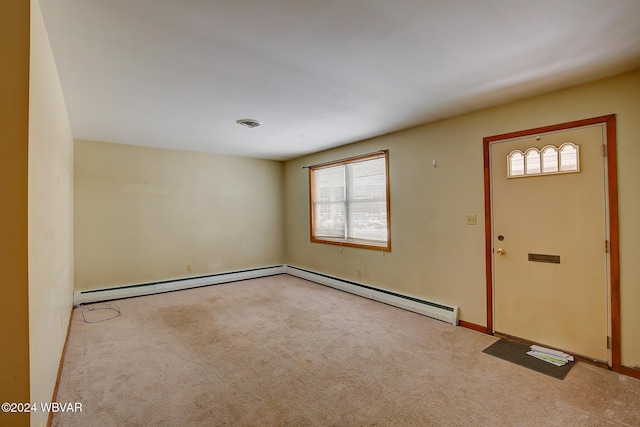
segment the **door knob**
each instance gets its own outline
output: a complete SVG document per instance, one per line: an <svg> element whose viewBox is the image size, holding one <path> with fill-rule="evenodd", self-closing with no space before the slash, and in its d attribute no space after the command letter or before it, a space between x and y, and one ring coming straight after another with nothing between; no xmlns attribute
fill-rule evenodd
<svg viewBox="0 0 640 427"><path fill-rule="evenodd" d="M505 250L501 248L500 248L496 250L496 253L499 255L503 255L505 254Z"/></svg>

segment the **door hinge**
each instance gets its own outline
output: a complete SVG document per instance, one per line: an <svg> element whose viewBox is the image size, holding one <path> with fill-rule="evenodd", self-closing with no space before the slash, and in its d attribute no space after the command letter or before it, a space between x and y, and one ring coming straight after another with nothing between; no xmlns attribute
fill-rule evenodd
<svg viewBox="0 0 640 427"><path fill-rule="evenodd" d="M602 147L602 156L605 157L606 157L606 145L603 144Z"/></svg>
<svg viewBox="0 0 640 427"><path fill-rule="evenodd" d="M609 335L608 337L607 335L606 340L607 349L610 349L611 347L611 340Z"/></svg>
<svg viewBox="0 0 640 427"><path fill-rule="evenodd" d="M605 240L604 249L605 249L605 253L609 253L609 244L608 240Z"/></svg>

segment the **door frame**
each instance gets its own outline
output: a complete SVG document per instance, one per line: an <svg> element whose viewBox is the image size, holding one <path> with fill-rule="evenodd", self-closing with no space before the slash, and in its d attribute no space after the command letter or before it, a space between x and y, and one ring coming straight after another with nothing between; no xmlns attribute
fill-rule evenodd
<svg viewBox="0 0 640 427"><path fill-rule="evenodd" d="M616 118L615 114L597 117L491 136L483 138L485 226L486 303L487 325L486 330L487 334L493 335L494 331L493 318L493 250L490 157L490 143L498 141L517 138L593 125L603 124L605 128L606 142L607 192L609 245L609 262L610 304L609 308L611 329L611 369L621 373L620 297L619 240L618 193L616 146Z"/></svg>

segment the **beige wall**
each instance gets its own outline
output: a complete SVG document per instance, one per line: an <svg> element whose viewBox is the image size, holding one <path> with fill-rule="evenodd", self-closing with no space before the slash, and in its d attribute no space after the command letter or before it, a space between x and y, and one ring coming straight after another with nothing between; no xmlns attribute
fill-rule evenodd
<svg viewBox="0 0 640 427"><path fill-rule="evenodd" d="M614 113L617 114L621 269L622 363L627 366L640 366L640 287L640 264L636 261L640 248L640 227L635 219L640 213L639 185L640 181L640 71L621 76L429 124L286 162L285 174L286 263L370 284L374 286L460 307L460 319L486 326L485 301L483 166L482 137ZM327 245L309 242L308 176L302 166L373 151L384 148L390 149L390 163L392 252L388 253ZM478 214L478 226L465 225L466 214ZM437 158L438 168L432 168L432 158ZM362 268L362 277L356 277L357 268Z"/></svg>
<svg viewBox="0 0 640 427"><path fill-rule="evenodd" d="M28 229L27 215L28 209L28 155L29 47L29 2L11 1L1 1L0 6L0 172L0 331L2 338L0 353L0 402L10 402L29 401L29 328L28 305L28 247L27 243ZM28 425L29 415L6 414L0 411L0 425Z"/></svg>
<svg viewBox="0 0 640 427"><path fill-rule="evenodd" d="M281 162L85 141L75 141L75 266L76 290L103 288L281 264L284 258L283 233L283 166ZM193 270L187 271L186 264L192 264Z"/></svg>
<svg viewBox="0 0 640 427"><path fill-rule="evenodd" d="M52 398L72 307L73 282L73 137L56 68L37 0L32 0L31 23L31 52L29 108L29 286L30 402L48 402ZM31 426L40 426L42 422L46 422L48 414L39 411L31 414Z"/></svg>

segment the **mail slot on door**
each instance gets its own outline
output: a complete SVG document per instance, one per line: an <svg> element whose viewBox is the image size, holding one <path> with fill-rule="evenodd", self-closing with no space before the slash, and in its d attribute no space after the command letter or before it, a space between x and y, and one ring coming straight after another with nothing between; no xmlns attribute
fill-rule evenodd
<svg viewBox="0 0 640 427"><path fill-rule="evenodd" d="M558 255L536 254L529 253L528 256L528 261L535 262L551 263L560 264L560 256Z"/></svg>

